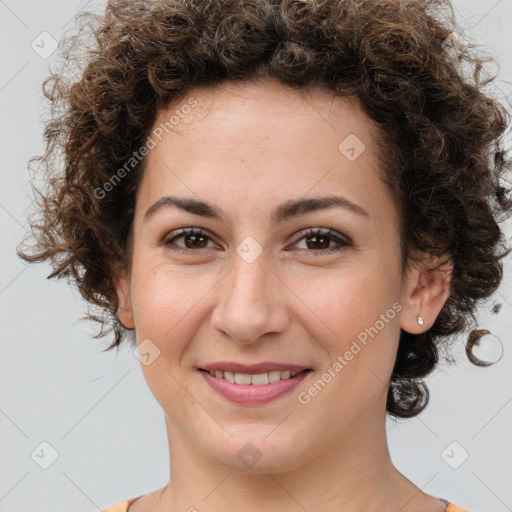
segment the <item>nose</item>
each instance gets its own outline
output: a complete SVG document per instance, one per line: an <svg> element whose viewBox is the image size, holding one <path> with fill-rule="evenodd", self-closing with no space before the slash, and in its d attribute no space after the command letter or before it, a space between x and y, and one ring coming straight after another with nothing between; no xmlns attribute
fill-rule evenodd
<svg viewBox="0 0 512 512"><path fill-rule="evenodd" d="M232 339L241 343L248 344L256 342L265 334L284 332L288 326L289 318L283 294L285 286L276 274L275 270L270 268L264 252L254 261L249 263L235 253L228 274L220 281L218 290L219 299L212 316L211 322L213 327Z"/></svg>

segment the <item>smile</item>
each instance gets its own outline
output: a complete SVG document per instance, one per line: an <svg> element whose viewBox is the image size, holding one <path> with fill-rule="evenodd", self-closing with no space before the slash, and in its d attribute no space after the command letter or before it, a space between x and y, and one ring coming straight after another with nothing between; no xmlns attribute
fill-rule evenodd
<svg viewBox="0 0 512 512"><path fill-rule="evenodd" d="M217 378L222 378L231 383L235 383L245 385L263 385L289 379L296 376L299 372L287 370L285 371L274 371L254 374L242 373L237 373L226 371L214 370L216 371L209 371L209 374Z"/></svg>
<svg viewBox="0 0 512 512"><path fill-rule="evenodd" d="M252 373L242 373L230 371L200 369L201 374L211 388L218 394L231 401L242 404L259 404L266 403L281 397L289 393L303 380L313 371L311 369L295 370L273 370L268 372Z"/></svg>

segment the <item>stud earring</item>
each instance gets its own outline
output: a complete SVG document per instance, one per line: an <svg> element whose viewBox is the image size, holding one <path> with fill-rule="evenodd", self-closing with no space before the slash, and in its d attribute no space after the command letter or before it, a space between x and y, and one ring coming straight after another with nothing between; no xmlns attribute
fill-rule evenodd
<svg viewBox="0 0 512 512"><path fill-rule="evenodd" d="M419 325L423 325L424 323L423 319L422 318L420 314L417 318L417 321Z"/></svg>

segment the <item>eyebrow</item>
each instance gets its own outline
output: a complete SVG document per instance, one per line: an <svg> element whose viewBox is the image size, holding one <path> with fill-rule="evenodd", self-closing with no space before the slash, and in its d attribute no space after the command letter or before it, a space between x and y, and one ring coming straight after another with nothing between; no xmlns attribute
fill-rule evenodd
<svg viewBox="0 0 512 512"><path fill-rule="evenodd" d="M336 207L342 207L353 213L369 218L370 216L368 212L360 206L339 195L327 195L329 196L301 198L289 200L276 207L271 216L272 223L276 224L297 216L316 211ZM215 206L201 200L168 196L164 196L158 200L151 206L147 209L142 220L146 221L161 211L168 208L175 207L192 214L222 221L228 223L227 217L223 210Z"/></svg>

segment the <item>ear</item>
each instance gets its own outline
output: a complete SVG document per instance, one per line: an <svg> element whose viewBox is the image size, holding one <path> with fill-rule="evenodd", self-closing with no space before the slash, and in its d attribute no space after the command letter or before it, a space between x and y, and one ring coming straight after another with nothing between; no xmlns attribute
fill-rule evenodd
<svg viewBox="0 0 512 512"><path fill-rule="evenodd" d="M118 318L125 328L132 329L135 327L131 300L130 285L130 281L125 272L121 272L116 279L116 289L118 300Z"/></svg>
<svg viewBox="0 0 512 512"><path fill-rule="evenodd" d="M434 323L438 315L449 296L451 277L453 265L448 257L425 255L421 263L416 263L408 275L402 300L403 310L401 316L401 327L404 331L414 334L419 334L429 329ZM423 326L418 323L419 314L423 320Z"/></svg>

